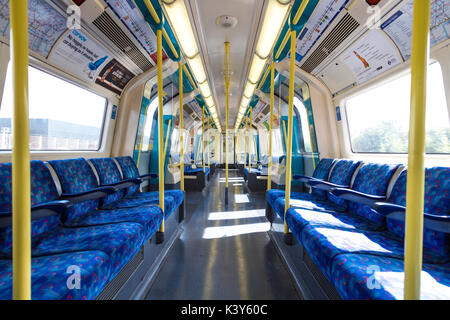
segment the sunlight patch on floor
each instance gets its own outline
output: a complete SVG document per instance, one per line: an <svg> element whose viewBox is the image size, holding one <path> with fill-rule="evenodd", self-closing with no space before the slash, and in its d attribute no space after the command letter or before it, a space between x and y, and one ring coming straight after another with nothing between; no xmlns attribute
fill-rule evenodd
<svg viewBox="0 0 450 320"><path fill-rule="evenodd" d="M250 201L248 195L249 194L235 194L235 201L233 202L238 203L249 203Z"/></svg>
<svg viewBox="0 0 450 320"><path fill-rule="evenodd" d="M216 227L209 227L205 229L203 235L203 239L213 239L229 237L238 236L238 235L256 233L265 232L269 231L270 227L270 222L265 222L263 223L259 223L239 225L226 226Z"/></svg>
<svg viewBox="0 0 450 320"><path fill-rule="evenodd" d="M249 218L264 217L265 215L265 209L256 209L252 210L231 211L215 212L211 212L208 216L208 220L227 220L242 219Z"/></svg>

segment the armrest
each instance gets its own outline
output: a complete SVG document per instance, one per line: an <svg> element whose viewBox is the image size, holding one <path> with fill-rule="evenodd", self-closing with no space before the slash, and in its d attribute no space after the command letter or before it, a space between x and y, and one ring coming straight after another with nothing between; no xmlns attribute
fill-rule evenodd
<svg viewBox="0 0 450 320"><path fill-rule="evenodd" d="M371 207L379 213L384 215L392 219L400 221L405 222L406 207L399 205L383 202L375 202ZM424 227L432 230L445 233L450 234L450 216L440 216L427 213L424 213Z"/></svg>
<svg viewBox="0 0 450 320"><path fill-rule="evenodd" d="M31 220L48 217L65 212L66 209L72 205L70 201L64 200L57 200L39 204L31 207ZM12 212L0 212L0 227L7 227L12 225Z"/></svg>
<svg viewBox="0 0 450 320"><path fill-rule="evenodd" d="M314 180L322 181L324 180L317 179L309 176L299 175L293 175L293 180L297 180L304 183L308 183L309 181Z"/></svg>
<svg viewBox="0 0 450 320"><path fill-rule="evenodd" d="M158 176L158 174L154 173L150 173L142 175L139 178L143 180L148 180L153 178L157 178Z"/></svg>
<svg viewBox="0 0 450 320"><path fill-rule="evenodd" d="M110 186L104 186L87 191L79 193L65 193L61 194L61 198L64 200L68 200L72 203L78 203L84 201L98 199L114 193L116 190L114 187Z"/></svg>
<svg viewBox="0 0 450 320"><path fill-rule="evenodd" d="M339 185L331 183L326 181L315 179L311 179L307 184L311 187L327 191L329 191L334 188L349 188L349 186Z"/></svg>
<svg viewBox="0 0 450 320"><path fill-rule="evenodd" d="M343 188L334 188L330 190L331 194L332 194L343 199L352 201L371 206L374 203L387 200L385 196L379 196L371 195L356 191L351 189Z"/></svg>
<svg viewBox="0 0 450 320"><path fill-rule="evenodd" d="M100 187L113 187L116 191L120 190L136 185L140 185L142 182L143 181L139 178L133 178L124 180L121 181L116 183L110 184L105 184Z"/></svg>

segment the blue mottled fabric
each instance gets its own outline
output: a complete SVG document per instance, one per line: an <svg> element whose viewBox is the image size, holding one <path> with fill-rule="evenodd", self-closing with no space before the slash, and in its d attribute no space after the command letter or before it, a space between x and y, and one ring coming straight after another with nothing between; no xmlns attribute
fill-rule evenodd
<svg viewBox="0 0 450 320"><path fill-rule="evenodd" d="M450 169L445 167L434 167L425 169L425 189L424 212L436 215L447 216L450 212ZM423 234L424 240L424 246L444 256L448 256L450 252L450 238L448 234L428 229L425 225ZM405 169L400 175L397 180L390 195L389 202L400 205L406 206L406 190L407 172ZM387 218L387 229L403 239L405 229L403 221L396 220L391 218Z"/></svg>
<svg viewBox="0 0 450 320"><path fill-rule="evenodd" d="M129 199L124 199L117 202L113 204L113 209L122 209L138 207L143 206L148 206L150 205L155 206L159 206L159 196L157 193L155 196L146 198L144 197L137 197ZM165 195L164 200L164 215L167 219L178 207L174 198L168 195Z"/></svg>
<svg viewBox="0 0 450 320"><path fill-rule="evenodd" d="M31 262L32 263L31 278L32 283L31 296L32 300L88 300L95 299L105 287L110 279L111 262L107 254L101 251L85 251L83 252L74 252L42 257L33 258ZM0 300L8 300L12 299L12 260L0 260ZM74 270L69 268L79 267L80 274L80 285L79 289L75 288L70 289L67 284L73 284L69 277L74 275Z"/></svg>
<svg viewBox="0 0 450 320"><path fill-rule="evenodd" d="M164 212L166 217L169 217L184 201L184 192L178 189L174 189L170 190L164 190L165 199L164 197L165 207ZM150 192L143 192L134 194L133 197L128 200L123 200L126 205L126 201L130 201L130 204L135 203L139 203L140 200L142 204L147 202L158 205L159 203L159 191L152 191Z"/></svg>
<svg viewBox="0 0 450 320"><path fill-rule="evenodd" d="M47 202L56 200L59 196L51 174L47 166L41 161L30 161L30 186L31 206ZM11 163L2 163L0 166L0 212L10 215L12 208L12 167ZM57 214L55 215L31 220L31 234L33 243L37 241L49 231L57 227L60 223L61 216ZM0 228L0 256L5 257L10 257L12 249L12 226Z"/></svg>
<svg viewBox="0 0 450 320"><path fill-rule="evenodd" d="M79 159L56 160L49 162L54 169L60 181L63 193L78 193L88 191L98 187L97 179L91 167L85 158L77 158ZM95 210L99 204L99 200L90 200L74 204L70 209L69 207L64 217L64 221L70 223L71 220L81 218L88 212Z"/></svg>
<svg viewBox="0 0 450 320"><path fill-rule="evenodd" d="M105 253L109 256L111 264L110 279L113 279L117 274L134 256L149 237L145 233L144 228L141 224L135 223L118 223L92 227L80 228L62 228L54 232L41 240L32 247L32 257L53 255L77 251L92 251L97 250Z"/></svg>
<svg viewBox="0 0 450 320"><path fill-rule="evenodd" d="M140 175L139 171L133 159L129 156L122 156L124 157L119 157L113 158L116 160L120 167L123 175L123 178L126 179L138 178ZM127 189L127 195L132 195L137 192L139 191L139 185L134 185L136 186L132 186Z"/></svg>
<svg viewBox="0 0 450 320"><path fill-rule="evenodd" d="M120 172L116 164L112 158L96 158L88 160L92 163L96 170L100 181L100 184L103 185L113 184L122 181L122 177ZM102 205L107 205L121 199L124 195L124 190L119 190L112 194L107 196L102 199Z"/></svg>
<svg viewBox="0 0 450 320"><path fill-rule="evenodd" d="M388 186L394 174L398 168L398 165L368 163L362 165L358 171L352 186L353 190L366 194L378 196L386 196ZM381 226L386 224L384 216L374 211L368 206L356 202L350 201L349 204L349 210L350 212L361 216Z"/></svg>
<svg viewBox="0 0 450 320"><path fill-rule="evenodd" d="M346 160L338 160L333 168L330 173L329 182L334 184L347 186L350 185L353 176L356 170L361 162L360 161ZM347 208L348 202L344 200L329 193L328 197L330 201L343 208Z"/></svg>
<svg viewBox="0 0 450 320"><path fill-rule="evenodd" d="M204 169L199 167L197 168L191 168L185 169L184 174L187 175L195 175L199 172L202 172L203 170ZM207 166L205 169L205 176L208 176L210 172L210 170Z"/></svg>
<svg viewBox="0 0 450 320"><path fill-rule="evenodd" d="M323 180L328 181L329 175L332 167L336 160L334 159L329 159L325 158L320 160L313 173L312 177ZM316 188L312 188L311 193L315 195L317 200L326 200L327 198L327 192L323 190L320 190Z"/></svg>
<svg viewBox="0 0 450 320"><path fill-rule="evenodd" d="M361 230L371 230L373 231L378 230L378 226L360 216L347 213L319 211L306 210L301 208L290 208L286 214L286 223L291 231L300 242L302 242L302 231L307 225L318 227L329 227L342 229Z"/></svg>
<svg viewBox="0 0 450 320"><path fill-rule="evenodd" d="M262 171L256 168L250 168L250 173L254 173L259 176L261 175ZM243 172L245 177L247 178L248 176L248 168L244 168Z"/></svg>
<svg viewBox="0 0 450 320"><path fill-rule="evenodd" d="M333 262L332 269L332 276L331 281L334 285L342 298L348 300L374 300L372 299L390 300L394 299L401 300L404 296L404 265L403 260L399 259L363 254L343 254L336 257ZM425 300L450 299L450 264L437 265L423 264L421 276L421 299Z"/></svg>
<svg viewBox="0 0 450 320"><path fill-rule="evenodd" d="M404 246L403 242L386 232L378 232L358 230L344 230L336 228L330 228L316 227L309 225L302 230L302 242L305 248L311 256L313 260L330 280L331 265L336 256L345 253L368 253L385 257L390 257L403 259ZM443 258L430 251L424 250L424 262L429 263L446 263L448 259Z"/></svg>

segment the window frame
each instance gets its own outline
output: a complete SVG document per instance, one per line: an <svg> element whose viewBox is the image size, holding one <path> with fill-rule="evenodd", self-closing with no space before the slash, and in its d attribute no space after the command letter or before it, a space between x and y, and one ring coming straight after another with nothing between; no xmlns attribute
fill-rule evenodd
<svg viewBox="0 0 450 320"><path fill-rule="evenodd" d="M377 152L359 151L355 151L352 141L352 138L348 113L348 107L347 102L351 99L367 92L374 90L382 86L390 83L403 77L411 76L411 68L407 68L401 72L384 79L384 81L378 82L373 85L351 95L345 98L340 104L344 108L341 108L341 113L343 112L345 116L346 130L347 140L349 148L351 153L356 155L381 156L392 155L396 156L407 157L409 152L408 151L404 152ZM438 64L441 70L442 74L442 79L444 86L445 91L445 81L442 66L440 61L430 59L428 67L436 63ZM450 156L450 152L448 153L427 153L425 149L425 157L435 157ZM408 134L408 142L409 140L409 132ZM343 117L341 121L345 120ZM409 142L407 146L409 146ZM448 105L447 108L448 111Z"/></svg>
<svg viewBox="0 0 450 320"><path fill-rule="evenodd" d="M104 107L102 118L102 123L100 129L99 136L98 145L97 149L30 149L30 154L47 154L58 153L62 154L67 153L97 153L101 152L104 146L105 136L105 129L107 122L107 118L108 112L110 108L110 99L106 96L92 90L92 88L86 87L81 85L76 82L66 78L55 72L52 72L43 68L42 66L29 63L28 68L33 68L59 80L70 84L88 92L96 95L105 99ZM4 96L8 72L11 65L11 59L7 66L4 79L3 84L2 96L0 102L3 103L3 94ZM10 149L0 149L0 154L12 154L12 148ZM13 120L11 117L11 124ZM29 107L29 101L28 103L28 109ZM1 104L0 109L1 111Z"/></svg>

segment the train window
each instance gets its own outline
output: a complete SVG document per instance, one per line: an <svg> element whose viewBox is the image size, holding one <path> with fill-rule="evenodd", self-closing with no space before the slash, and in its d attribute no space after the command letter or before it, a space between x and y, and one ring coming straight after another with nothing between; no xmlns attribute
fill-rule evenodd
<svg viewBox="0 0 450 320"><path fill-rule="evenodd" d="M272 132L272 155L275 156L280 156L284 154L282 139L281 131L279 127L278 128L274 128Z"/></svg>
<svg viewBox="0 0 450 320"><path fill-rule="evenodd" d="M300 116L301 127L304 143L305 152L312 152L311 141L311 137L309 123L307 111L305 105L296 97L294 97L294 105L298 111Z"/></svg>
<svg viewBox="0 0 450 320"><path fill-rule="evenodd" d="M409 74L347 100L346 108L352 151L356 153L408 153L408 139L410 104L410 74ZM449 119L442 73L439 63L435 62L429 66L428 71L426 129L426 152L430 154L450 154L450 132Z"/></svg>
<svg viewBox="0 0 450 320"><path fill-rule="evenodd" d="M50 150L99 150L101 143L101 139L106 107L106 99L93 93L34 68L29 66L29 107L30 129L30 149L35 151ZM0 112L0 150L12 150L12 119L13 105L11 69L9 65Z"/></svg>
<svg viewBox="0 0 450 320"><path fill-rule="evenodd" d="M143 152L149 151L151 147L150 144L151 135L153 122L157 123L154 120L155 113L158 105L158 99L154 98L152 102L150 104L147 109L145 120L145 124L143 134L141 150Z"/></svg>

